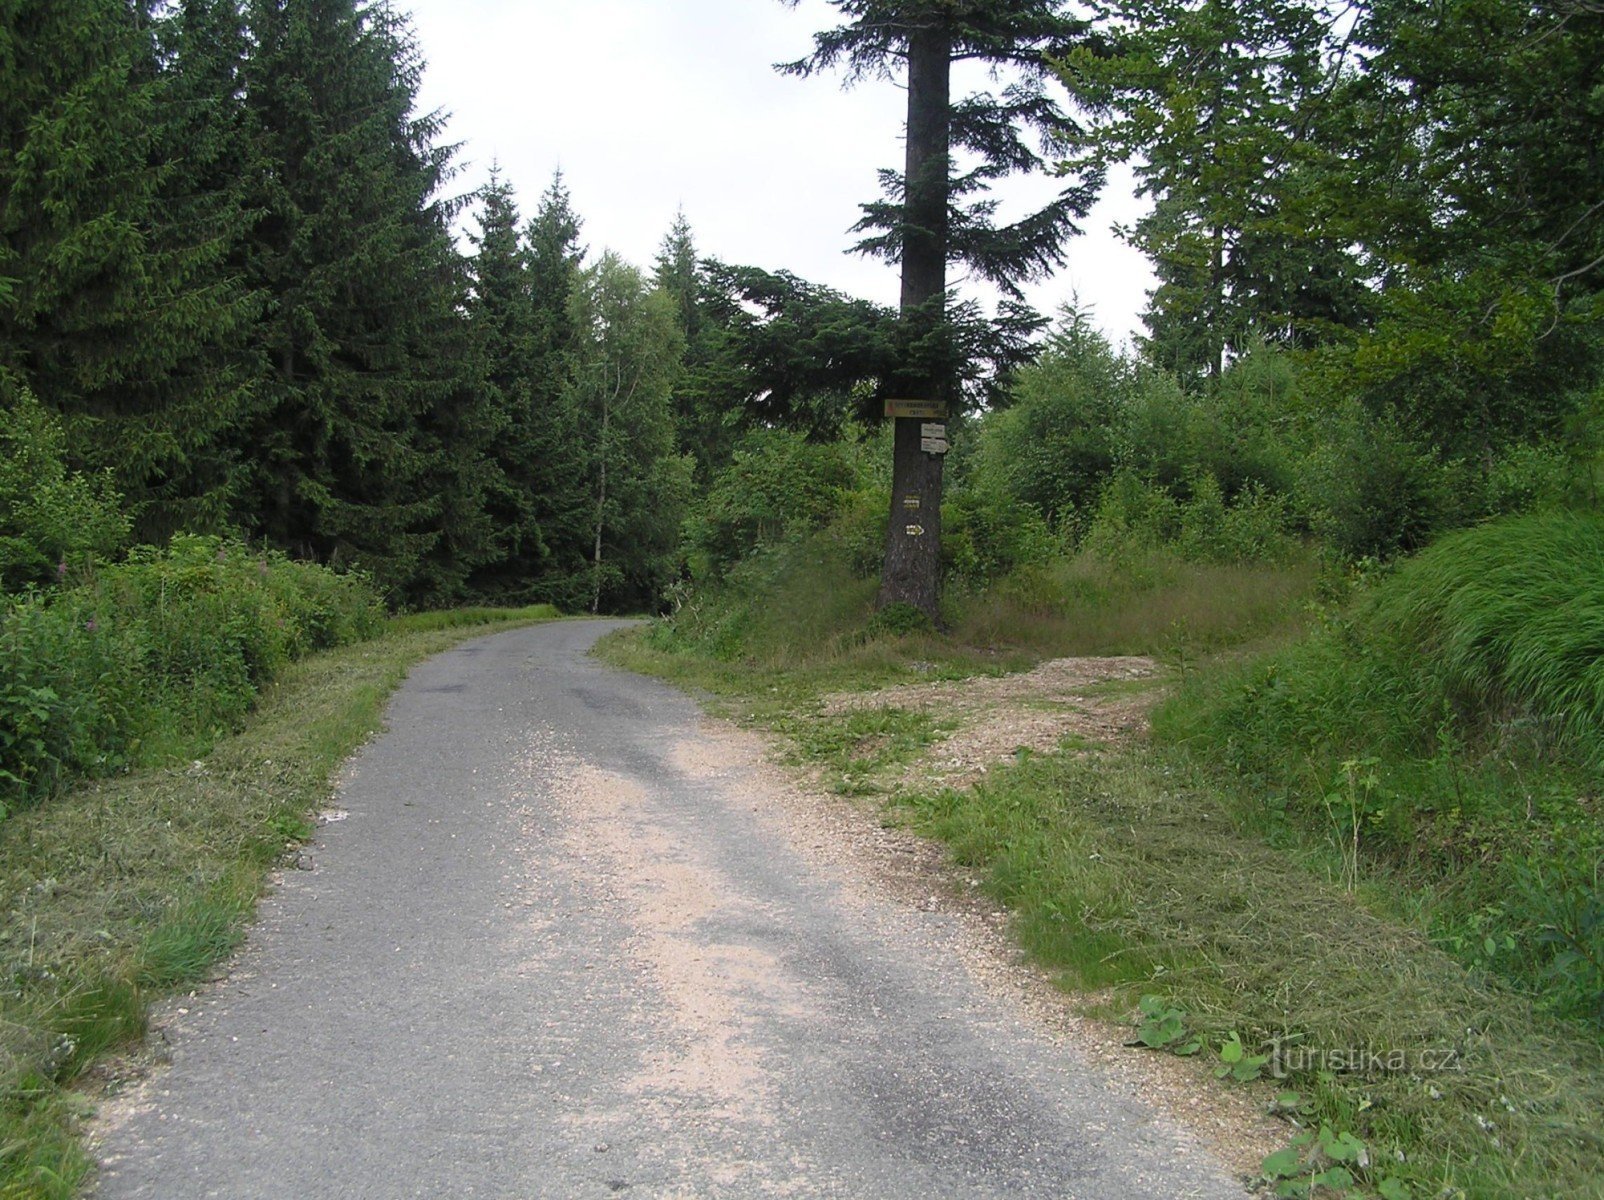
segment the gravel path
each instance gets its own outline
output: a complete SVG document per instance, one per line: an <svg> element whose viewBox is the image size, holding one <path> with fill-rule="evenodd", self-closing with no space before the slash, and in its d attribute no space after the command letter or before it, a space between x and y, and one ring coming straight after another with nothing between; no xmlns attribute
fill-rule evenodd
<svg viewBox="0 0 1604 1200"><path fill-rule="evenodd" d="M225 982L159 1015L173 1062L106 1107L98 1126L102 1198L275 1197L866 1197L1241 1198L1225 1170L1178 1127L1138 1102L974 971L959 920L878 891L846 852L835 856L814 825L781 817L770 776L741 766L705 731L693 702L663 685L596 665L584 651L615 622L561 622L477 639L419 666L389 708L389 729L350 764L331 821L310 850L313 870L287 872Z"/></svg>

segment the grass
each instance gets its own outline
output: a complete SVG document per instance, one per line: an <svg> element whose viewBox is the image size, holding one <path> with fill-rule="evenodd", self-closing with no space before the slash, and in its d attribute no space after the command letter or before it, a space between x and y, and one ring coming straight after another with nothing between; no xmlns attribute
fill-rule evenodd
<svg viewBox="0 0 1604 1200"><path fill-rule="evenodd" d="M877 780L887 769L905 764L951 729L953 725L926 712L887 706L860 710L832 716L803 713L775 721L775 730L788 735L795 747L793 761L822 767L837 793L866 796L884 789Z"/></svg>
<svg viewBox="0 0 1604 1200"><path fill-rule="evenodd" d="M1604 1196L1604 1050L1574 1026L1543 1012L1531 998L1470 971L1423 936L1342 887L1338 863L1321 870L1257 837L1206 777L1179 756L1148 751L1093 757L1033 756L995 770L973 790L901 797L910 824L949 843L956 862L983 873L988 892L1011 908L1023 946L1072 988L1102 992L1111 1011L1127 1011L1142 994L1159 993L1185 1014L1190 1030L1217 1047L1235 1031L1250 1048L1295 1047L1310 1063L1281 1082L1309 1100L1304 1119L1353 1132L1369 1145L1381 1173L1408 1184L1414 1196ZM1458 1070L1336 1073L1320 1071L1317 1054L1352 1048L1404 1051L1415 1066L1423 1053L1453 1058ZM1369 888L1383 890L1387 876L1371 871Z"/></svg>
<svg viewBox="0 0 1604 1200"><path fill-rule="evenodd" d="M955 596L948 606L949 633L873 634L869 631L877 584L856 574L826 534L781 549L753 575L690 597L671 621L653 622L644 633L620 633L605 639L598 650L610 663L672 680L705 697L726 715L763 720L779 719L829 692L1015 671L1050 657L1084 654L1149 654L1185 665L1207 650L1234 646L1281 634L1303 623L1301 603L1313 593L1317 572L1311 560L1276 566L1246 564L1231 566L1191 563L1159 551L1113 562L1087 555L1016 573L988 590Z"/></svg>
<svg viewBox="0 0 1604 1200"><path fill-rule="evenodd" d="M1604 518L1544 513L1452 535L1382 579L1312 635L1274 654L1194 677L1155 715L1155 733L1211 769L1220 788L1264 837L1288 847L1343 845L1350 878L1360 857L1373 859L1401 883L1391 892L1396 910L1469 965L1526 989L1557 1010L1604 1025L1604 830L1596 803L1604 779Z"/></svg>
<svg viewBox="0 0 1604 1200"><path fill-rule="evenodd" d="M92 1168L77 1138L86 1103L73 1088L104 1056L143 1037L147 1005L156 995L202 982L237 945L270 869L313 829L308 818L328 799L333 772L380 724L385 700L415 662L481 630L551 617L551 609L422 614L394 619L383 636L294 663L264 692L244 731L220 740L206 759L178 767L145 770L73 789L44 805L14 814L0 828L0 892L8 906L0 936L0 1197L73 1196Z"/></svg>
<svg viewBox="0 0 1604 1200"><path fill-rule="evenodd" d="M1167 741L1090 753L1017 756L971 789L890 796L891 816L949 844L953 857L1011 909L1018 940L1096 1013L1123 1020L1143 997L1157 997L1213 1061L1239 1037L1248 1079L1265 1072L1253 1059L1278 1047L1290 1069L1277 1110L1300 1128L1327 1130L1323 1151L1300 1149L1302 1196L1314 1168L1331 1171L1312 1194L1484 1198L1604 1196L1604 1049L1586 1025L1563 1017L1443 936L1443 897L1487 864L1488 845L1464 836L1449 849L1455 875L1421 875L1417 863L1378 854L1373 756L1333 735L1351 717L1375 744L1402 737L1419 749L1419 715L1398 688L1379 697L1351 694L1356 647L1309 618L1312 568L1201 567L1150 555L1125 564L1075 560L1016 577L954 606L950 637L864 638L871 592L823 559L813 587L804 562L769 575L764 589L704 597L685 620L618 635L603 651L611 660L701 688L713 706L783 735L795 760L821 766L849 791L867 791L854 763L886 752L904 761L939 731L891 710L826 717L816 703L821 692L1019 667L1056 653L1149 653L1170 661L1183 694L1166 715ZM1244 687L1281 695L1263 676L1262 647L1278 662L1319 654L1324 687L1274 727L1253 728L1250 710L1220 705ZM1554 796L1579 797L1551 761L1494 800L1534 826L1555 817ZM1266 773L1208 752L1254 741L1317 789L1301 807ZM1427 728L1423 742L1461 789L1478 787L1465 745ZM1346 1050L1384 1054L1385 1069L1326 1069ZM1365 1143L1365 1163L1343 1159L1344 1133ZM1211 710L1180 738L1177 713ZM1400 847L1423 830L1405 822L1395 831Z"/></svg>

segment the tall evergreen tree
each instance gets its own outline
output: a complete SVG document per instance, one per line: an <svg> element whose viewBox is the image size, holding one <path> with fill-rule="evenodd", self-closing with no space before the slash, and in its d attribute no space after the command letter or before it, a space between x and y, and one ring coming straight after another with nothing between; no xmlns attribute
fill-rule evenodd
<svg viewBox="0 0 1604 1200"><path fill-rule="evenodd" d="M1046 88L1049 56L1062 56L1086 35L1086 26L1062 0L831 0L847 23L816 35L814 53L780 69L801 76L844 64L848 81L905 70L908 94L905 168L881 173L887 198L865 205L857 250L884 257L902 266L903 357L886 394L952 405L960 403L961 346L947 318L947 264L954 261L1015 296L1021 281L1039 277L1064 262L1064 246L1102 181L1095 170L1073 182L1042 209L1008 225L998 225L988 187L1007 174L1044 168L1044 160L1032 140L1061 137L1075 126ZM896 419L892 502L879 604L910 603L938 621L942 457L921 449L921 420ZM954 102L950 74L955 61L980 62L1015 76L1000 96L980 92ZM1016 309L1006 314L1011 323L1031 325L1035 316Z"/></svg>
<svg viewBox="0 0 1604 1200"><path fill-rule="evenodd" d="M538 458L543 482L532 493L534 516L547 552L535 592L537 598L575 609L589 603L593 531L593 498L587 475L589 458L571 388L581 347L582 273L586 250L580 241L582 223L559 170L545 190L525 233L531 312L531 345L528 360L531 447Z"/></svg>
<svg viewBox="0 0 1604 1200"><path fill-rule="evenodd" d="M693 457L699 480L705 485L730 459L743 416L740 364L734 361L730 330L724 325L708 318L712 302L707 265L698 258L690 223L680 210L662 243L653 269L653 282L672 300L684 342L684 365L675 388L675 409L679 450Z"/></svg>
<svg viewBox="0 0 1604 1200"><path fill-rule="evenodd" d="M485 357L487 385L500 416L501 431L490 450L500 472L494 488L486 494L487 512L495 530L496 557L476 572L471 586L476 595L514 604L530 600L546 553L537 515L540 494L550 483L546 462L550 449L533 402L532 360L535 353L535 312L531 286L529 256L521 238L521 221L512 187L493 167L490 181L481 194L472 262L473 294L469 309L479 351Z"/></svg>
<svg viewBox="0 0 1604 1200"><path fill-rule="evenodd" d="M248 65L246 96L272 170L264 215L252 233L249 262L251 282L271 297L261 343L269 363L263 406L251 430L254 496L248 510L270 541L336 563L360 563L400 597L436 600L457 594L467 571L493 553L479 495L486 482L486 443L494 434L464 324L466 281L447 230L449 207L436 196L449 173L453 148L436 144L442 119L414 112L421 65L407 29L389 9L343 0L253 0L248 14L255 51Z"/></svg>
<svg viewBox="0 0 1604 1200"><path fill-rule="evenodd" d="M225 507L228 471L216 450L237 415L241 378L232 346L252 309L226 265L239 214L224 204L211 211L192 194L184 138L199 128L192 105L212 81L180 83L175 66L163 70L147 5L117 0L9 0L0 27L0 296L0 364L65 418L75 464L111 470L148 536L193 522L216 525Z"/></svg>
<svg viewBox="0 0 1604 1200"><path fill-rule="evenodd" d="M1073 51L1061 75L1093 117L1088 130L1074 141L1072 161L1103 168L1112 161L1133 161L1140 193L1152 197L1155 207L1125 232L1128 239L1149 255L1159 282L1145 315L1148 356L1184 377L1219 374L1227 359L1263 339L1296 346L1316 344L1365 324L1371 307L1363 270L1342 230L1321 219L1323 182L1332 166L1329 145L1312 126L1331 116L1327 102L1337 66L1329 61L1331 16L1309 0L1110 0L1095 9L1107 46Z"/></svg>

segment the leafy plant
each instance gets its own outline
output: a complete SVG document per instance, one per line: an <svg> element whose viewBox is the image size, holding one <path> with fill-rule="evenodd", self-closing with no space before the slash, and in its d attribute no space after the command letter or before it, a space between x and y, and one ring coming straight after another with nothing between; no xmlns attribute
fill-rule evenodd
<svg viewBox="0 0 1604 1200"><path fill-rule="evenodd" d="M1202 1039L1187 1031L1182 1010L1168 1005L1160 996L1150 994L1140 997L1139 1008L1142 1018L1137 1031L1137 1043L1152 1049L1166 1049L1178 1055L1189 1056L1198 1052L1202 1046Z"/></svg>
<svg viewBox="0 0 1604 1200"><path fill-rule="evenodd" d="M1270 1056L1250 1054L1234 1030L1228 1040L1219 1046L1220 1064L1214 1069L1217 1078L1229 1078L1237 1082L1249 1082L1260 1078Z"/></svg>

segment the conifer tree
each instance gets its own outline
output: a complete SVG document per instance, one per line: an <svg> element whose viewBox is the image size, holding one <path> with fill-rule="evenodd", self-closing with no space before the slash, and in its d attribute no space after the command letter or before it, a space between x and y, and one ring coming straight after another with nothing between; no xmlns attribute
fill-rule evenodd
<svg viewBox="0 0 1604 1200"><path fill-rule="evenodd" d="M589 604L594 521L592 489L588 481L589 453L572 386L580 349L582 313L582 271L586 250L580 241L582 222L574 209L560 170L544 192L525 233L531 314L528 371L530 438L542 482L532 493L534 517L547 553L534 594L540 599L574 609Z"/></svg>
<svg viewBox="0 0 1604 1200"><path fill-rule="evenodd" d="M180 84L174 64L162 65L146 5L117 0L13 0L5 12L5 69L0 78L0 365L64 417L74 464L111 470L148 537L184 524L217 525L226 507L229 466L218 450L237 416L242 376L234 345L252 309L226 262L239 212L195 201L186 172L184 133L198 131L192 104L208 83Z"/></svg>
<svg viewBox="0 0 1604 1200"><path fill-rule="evenodd" d="M450 209L436 194L449 174L453 147L436 145L441 117L414 112L421 65L406 27L390 10L343 0L253 0L248 14L255 51L248 65L246 94L272 172L263 216L252 233L248 266L251 282L270 297L260 341L268 363L263 406L251 430L256 528L279 546L333 563L360 563L399 597L441 599L459 592L467 571L493 553L481 498L487 479L486 443L494 436L463 316L467 282L446 229Z"/></svg>
<svg viewBox="0 0 1604 1200"><path fill-rule="evenodd" d="M674 404L679 448L695 460L698 479L705 485L729 461L742 418L741 364L734 362L730 330L709 318L708 271L696 252L692 229L683 211L679 211L663 241L653 270L653 282L672 300L685 346L683 367L675 388Z"/></svg>
<svg viewBox="0 0 1604 1200"><path fill-rule="evenodd" d="M902 359L899 368L884 384L886 396L957 405L964 348L948 319L947 264L961 262L975 275L1017 297L1019 281L1040 277L1064 261L1064 244L1090 205L1102 177L1093 169L1039 210L1007 225L999 225L987 190L999 177L1045 167L1038 142L1065 135L1075 125L1045 89L1049 57L1062 56L1086 34L1086 26L1063 0L830 0L847 23L816 35L813 54L779 69L804 76L842 64L850 81L905 71L908 96L905 168L881 173L886 199L867 204L857 230L867 235L854 248L901 264ZM911 604L938 622L942 457L921 449L921 419L896 419L892 502L879 604ZM951 65L963 61L983 63L1015 76L1000 96L981 92L955 101L951 94ZM1004 321L1016 330L1040 324L1035 315L1016 307L1004 310Z"/></svg>
<svg viewBox="0 0 1604 1200"><path fill-rule="evenodd" d="M490 182L481 193L476 234L470 235L476 251L471 263L473 290L469 311L479 352L484 357L490 397L499 414L500 431L490 451L500 473L493 488L486 493L487 514L495 531L496 557L476 571L471 590L483 598L515 603L530 601L546 552L537 516L540 494L550 483L545 462L549 448L543 442L533 400L532 362L536 313L532 298L529 255L521 240L520 218L512 186L493 167Z"/></svg>

